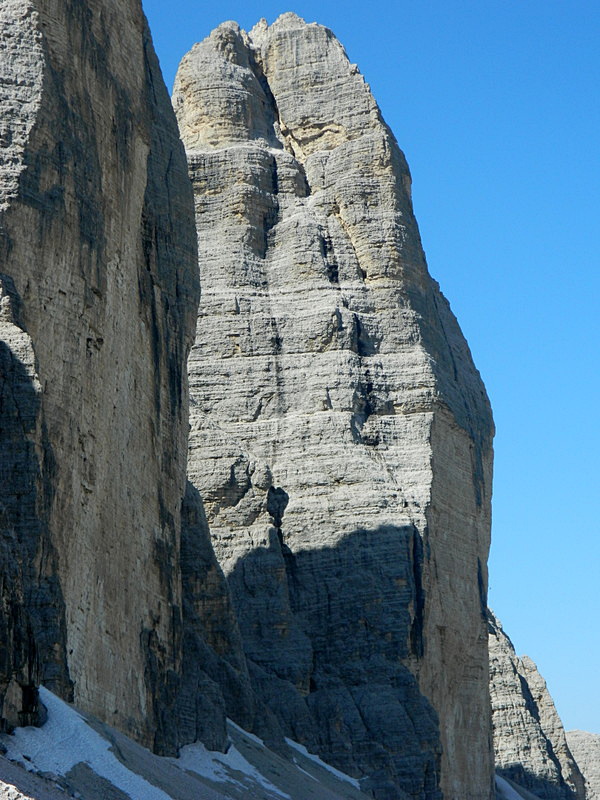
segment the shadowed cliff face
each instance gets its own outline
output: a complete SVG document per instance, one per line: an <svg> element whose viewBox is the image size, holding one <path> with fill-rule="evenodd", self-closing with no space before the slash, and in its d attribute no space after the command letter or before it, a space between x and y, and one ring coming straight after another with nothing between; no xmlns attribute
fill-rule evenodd
<svg viewBox="0 0 600 800"><path fill-rule="evenodd" d="M228 22L191 50L180 66L173 97L194 187L203 298L189 368L191 393L189 478L203 496L216 554L232 588L253 683L290 734L316 745L325 759L367 779L378 797L450 798L480 800L492 796L486 608L492 421L485 391L449 306L428 274L410 201L410 177L405 160L358 71L329 30L287 14L270 27L260 22L249 35ZM402 743L411 724L419 733L418 754Z"/></svg>
<svg viewBox="0 0 600 800"><path fill-rule="evenodd" d="M20 713L12 687L46 681L63 696L70 696L72 679L76 703L146 743L170 751L178 744L170 721L181 692L182 659L181 580L179 569L180 508L184 492L188 402L185 366L196 317L198 287L193 202L183 151L139 1L6 0L0 9L2 96L0 100L0 244L2 361L0 423L3 474L1 522L2 569L0 695L6 694L5 712Z"/></svg>
<svg viewBox="0 0 600 800"><path fill-rule="evenodd" d="M33 350L30 339L17 323L20 315L19 302L11 278L2 274L0 281L0 562L2 571L0 605L0 717L5 727L38 723L40 717L37 702L37 686L42 682L69 698L71 691L66 663L64 602L56 574L57 563L48 528L49 509L52 499L52 482L55 466L42 415L40 386L36 376Z"/></svg>
<svg viewBox="0 0 600 800"><path fill-rule="evenodd" d="M374 789L378 797L440 797L437 785L440 757L438 716L420 692L416 678L402 662L411 657L411 630L419 570L418 535L413 527L384 526L372 531L353 531L331 547L292 551L285 543L285 523L280 532L274 526L269 530L270 542L267 547L257 547L237 562L228 579L238 612L246 652L255 684L290 736L307 744L312 751L327 752L333 763L349 775L371 775L360 784L363 790Z"/></svg>
<svg viewBox="0 0 600 800"><path fill-rule="evenodd" d="M543 800L586 800L587 796L583 777L569 747L562 724L544 681L533 661L526 656L518 657L511 642L491 611L489 615L490 657L490 680L496 768L498 774L510 779Z"/></svg>

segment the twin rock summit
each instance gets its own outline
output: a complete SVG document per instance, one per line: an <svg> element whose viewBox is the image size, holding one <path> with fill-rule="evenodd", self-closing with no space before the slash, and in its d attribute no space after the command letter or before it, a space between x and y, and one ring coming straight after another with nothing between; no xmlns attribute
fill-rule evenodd
<svg viewBox="0 0 600 800"><path fill-rule="evenodd" d="M519 658L487 606L493 421L486 392L455 318L427 268L411 204L409 168L364 79L329 30L288 13L247 33L228 21L185 55L169 99L138 0L3 0L0 9L0 639L1 791L4 798L252 798L422 800L491 800L495 798L597 799L600 737L565 733L534 662ZM65 768L39 766L67 740L61 713L101 739L117 765L113 776L82 756ZM174 757L194 749L230 764L204 773ZM20 737L46 737L44 748L15 755ZM124 789L119 769L133 776Z"/></svg>

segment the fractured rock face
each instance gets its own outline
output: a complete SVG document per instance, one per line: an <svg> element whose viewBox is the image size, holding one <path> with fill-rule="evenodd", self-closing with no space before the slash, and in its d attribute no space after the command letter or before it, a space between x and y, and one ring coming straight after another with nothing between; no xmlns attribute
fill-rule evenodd
<svg viewBox="0 0 600 800"><path fill-rule="evenodd" d="M144 742L168 749L169 727L181 674L182 603L179 565L180 509L184 491L188 401L184 367L194 328L198 296L192 197L175 121L138 1L5 0L0 9L1 74L0 121L0 443L3 473L0 488L2 594L0 598L0 693L8 725L35 711L35 685L41 680L65 698L73 685L75 702Z"/></svg>
<svg viewBox="0 0 600 800"><path fill-rule="evenodd" d="M203 298L189 368L191 393L189 478L203 497L215 551L232 589L253 685L292 738L301 740L383 798L453 798L480 800L493 796L488 684L486 609L492 422L487 396L454 317L427 269L410 200L410 177L406 163L365 82L329 30L286 13L269 28L263 20L248 35L234 23L224 23L181 61L173 97L194 187Z"/></svg>
<svg viewBox="0 0 600 800"><path fill-rule="evenodd" d="M600 800L600 735L577 730L567 732L566 736L568 745L585 779L586 800Z"/></svg>
<svg viewBox="0 0 600 800"><path fill-rule="evenodd" d="M533 661L526 656L519 658L498 620L489 611L490 686L496 767L498 773L530 791L543 800L584 800L586 796L583 777L567 743L563 727L545 683Z"/></svg>

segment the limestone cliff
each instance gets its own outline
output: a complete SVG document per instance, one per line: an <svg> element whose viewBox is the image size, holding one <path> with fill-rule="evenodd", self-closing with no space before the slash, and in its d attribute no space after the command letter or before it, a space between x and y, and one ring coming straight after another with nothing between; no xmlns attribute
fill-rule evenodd
<svg viewBox="0 0 600 800"><path fill-rule="evenodd" d="M182 578L179 567L181 508L185 487L188 399L185 365L194 330L198 297L193 201L177 127L138 0L3 0L0 9L0 410L0 711L6 725L36 720L36 686L40 682L145 743L172 751L180 736L195 739L197 722L194 693L187 697L186 680L214 685L193 666L186 679L182 653Z"/></svg>
<svg viewBox="0 0 600 800"><path fill-rule="evenodd" d="M411 204L409 168L362 77L329 30L286 13L270 27L261 21L249 35L233 23L224 23L181 61L173 97L194 187L203 297L189 367L191 395L189 477L203 498L217 556L231 586L253 684L290 736L315 748L329 762L357 777L380 798L434 798L484 800L493 796L486 620L492 421L485 391L450 307L428 273Z"/></svg>
<svg viewBox="0 0 600 800"><path fill-rule="evenodd" d="M583 776L571 752L563 727L545 683L533 661L526 656L518 657L510 640L491 611L489 615L490 686L496 767L498 774L511 780L533 793L542 800L586 800Z"/></svg>
<svg viewBox="0 0 600 800"><path fill-rule="evenodd" d="M566 735L568 745L585 779L586 800L600 800L600 735L577 730L568 731Z"/></svg>

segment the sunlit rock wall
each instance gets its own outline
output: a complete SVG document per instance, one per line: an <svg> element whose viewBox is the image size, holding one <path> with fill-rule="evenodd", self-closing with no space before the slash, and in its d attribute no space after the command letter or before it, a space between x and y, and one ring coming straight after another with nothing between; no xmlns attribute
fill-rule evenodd
<svg viewBox="0 0 600 800"><path fill-rule="evenodd" d="M230 582L254 685L290 735L317 749L325 759L357 777L380 798L434 798L484 800L493 796L487 648L486 603L493 423L485 390L449 305L428 273L410 200L410 177L406 162L360 73L329 30L287 13L269 27L262 21L248 34L227 22L189 52L180 65L173 97L194 187L203 297L190 361L191 425L189 476L203 498L217 556Z"/></svg>
<svg viewBox="0 0 600 800"><path fill-rule="evenodd" d="M0 8L0 364L0 444L3 470L0 492L2 578L0 593L0 692L7 726L35 717L35 686L41 681L95 714L147 744L172 750L182 671L182 585L179 563L180 514L185 485L188 398L185 364L195 325L198 289L193 203L183 148L138 0L4 0Z"/></svg>
<svg viewBox="0 0 600 800"><path fill-rule="evenodd" d="M511 641L491 611L489 615L490 686L496 767L499 774L514 781L543 800L586 800L583 776L569 748L563 727L545 682L533 661L528 656L518 657Z"/></svg>

